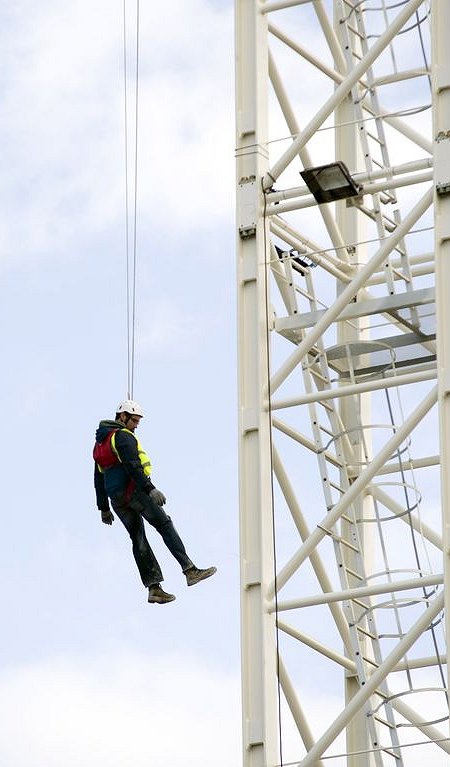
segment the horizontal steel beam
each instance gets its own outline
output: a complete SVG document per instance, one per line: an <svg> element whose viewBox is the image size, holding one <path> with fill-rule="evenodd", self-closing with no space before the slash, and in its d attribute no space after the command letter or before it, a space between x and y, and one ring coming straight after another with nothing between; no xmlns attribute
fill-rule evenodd
<svg viewBox="0 0 450 767"><path fill-rule="evenodd" d="M264 14L266 14L275 11L306 4L313 2L313 0L272 0L271 2L263 3L261 2L259 6L259 11Z"/></svg>
<svg viewBox="0 0 450 767"><path fill-rule="evenodd" d="M440 455L435 455L426 457L414 459L402 458L402 469L405 471L410 471L423 468L428 468L434 466L439 466L441 462ZM395 473L399 471L399 463L388 463L378 471L378 475L386 475L391 473Z"/></svg>
<svg viewBox="0 0 450 767"><path fill-rule="evenodd" d="M272 603L267 611L271 612L278 611L283 611L338 602L360 599L371 596L389 593L394 594L400 591L415 589L421 589L425 587L438 585L442 584L444 579L442 574L421 577L408 579L395 582L377 584L334 592L325 593L289 600L282 602Z"/></svg>
<svg viewBox="0 0 450 767"><path fill-rule="evenodd" d="M275 410L293 407L358 394L405 385L413 384L435 379L437 376L437 370L427 370L429 371L407 374L398 374L376 380L371 380L361 383L340 386L332 389L327 389L304 394L298 397L287 398L283 400L273 401L271 405L271 411Z"/></svg>
<svg viewBox="0 0 450 767"><path fill-rule="evenodd" d="M382 179L387 179L399 175L416 173L420 171L431 169L433 165L432 158L425 158L396 166L392 166L369 172L352 173L352 178L359 184L370 183ZM279 202L310 194L309 188L304 185L296 187L267 193L266 199L268 204Z"/></svg>
<svg viewBox="0 0 450 767"><path fill-rule="evenodd" d="M424 172L412 175L382 180L375 182L368 182L362 185L358 198L355 198L355 207L359 207L357 201L365 195L373 195L384 191L428 182L433 179L433 170L431 169ZM267 215L279 215L288 212L309 208L318 205L315 199L308 191L307 197L303 192L298 198L293 198L289 201L272 203L267 206L266 211Z"/></svg>

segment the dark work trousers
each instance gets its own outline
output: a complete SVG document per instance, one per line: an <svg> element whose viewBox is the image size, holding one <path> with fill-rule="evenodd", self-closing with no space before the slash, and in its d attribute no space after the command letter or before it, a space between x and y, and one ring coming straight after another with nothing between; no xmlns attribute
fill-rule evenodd
<svg viewBox="0 0 450 767"><path fill-rule="evenodd" d="M144 525L144 519L156 529L162 537L166 546L178 562L183 571L194 565L186 553L184 545L171 520L162 507L157 505L151 498L136 488L128 501L124 494L111 499L112 507L129 533L132 543L133 554L144 586L149 586L160 583L163 579L162 571L146 537Z"/></svg>

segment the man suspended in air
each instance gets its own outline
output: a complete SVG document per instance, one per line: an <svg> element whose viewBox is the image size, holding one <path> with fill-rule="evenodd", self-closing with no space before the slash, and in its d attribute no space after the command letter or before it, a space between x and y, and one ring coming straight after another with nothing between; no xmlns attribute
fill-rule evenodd
<svg viewBox="0 0 450 767"><path fill-rule="evenodd" d="M166 499L163 493L151 483L151 463L134 432L144 414L140 406L132 400L126 400L118 405L115 420L102 420L96 432L96 441L93 453L95 464L94 480L97 504L103 523L111 525L115 517L110 509L109 501L131 537L133 554L143 583L148 590L148 602L163 604L175 600L175 595L166 592L160 587L163 580L162 571L146 537L144 526L144 519L160 533L168 549L179 563L186 578L187 585L191 586L213 575L217 571L216 567L200 569L195 566L187 554L183 543L170 518L163 509Z"/></svg>

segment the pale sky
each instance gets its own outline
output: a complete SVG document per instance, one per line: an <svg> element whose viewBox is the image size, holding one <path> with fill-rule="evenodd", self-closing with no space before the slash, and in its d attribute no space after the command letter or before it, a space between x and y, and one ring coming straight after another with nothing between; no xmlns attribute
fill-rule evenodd
<svg viewBox="0 0 450 767"><path fill-rule="evenodd" d="M21 1L4 7L0 15L2 59L0 132L2 147L0 226L2 279L3 399L14 420L8 426L2 461L6 477L0 559L2 612L0 694L2 702L0 764L13 766L120 767L149 764L208 766L224 727L229 734L214 762L220 766L240 761L239 609L235 333L234 155L234 80L232 3L209 0L140 5L141 44L138 197L136 359L134 396L147 411L138 433L154 464L153 482L167 495L167 507L196 565L218 567L216 578L188 589L176 563L152 529L148 533L165 575L165 585L178 599L167 606L149 606L132 557L128 535L118 519L111 528L101 524L94 497L92 447L98 420L113 417L118 401L126 396L125 190L122 2L76 0L70 3ZM129 99L133 99L133 4L129 3ZM135 105L129 100L129 120Z"/></svg>
<svg viewBox="0 0 450 767"><path fill-rule="evenodd" d="M6 478L0 558L2 625L0 647L0 764L9 767L174 767L228 767L241 763L236 359L234 173L234 62L233 1L203 0L140 3L140 46L135 397L147 412L137 434L153 461L153 483L167 495L167 508L196 565L219 567L215 577L188 590L179 567L152 528L147 533L165 574L164 586L178 597L172 605L149 605L133 560L128 535L118 519L111 528L101 524L94 497L92 450L98 420L112 417L127 388L123 26L123 1L77 0L70 2L20 0L0 11L2 60L0 133L2 148L0 231L2 285L3 397L8 415L2 455ZM306 662L300 669L318 731L325 712L330 719L339 712L339 698L314 677L315 669ZM127 1L129 130L134 137L134 3ZM303 125L321 97L312 79L293 81L306 105ZM316 162L321 161L326 140L321 133L311 142ZM285 756L296 758L299 749L287 732ZM274 120L271 137L287 136L285 124ZM407 764L422 765L421 750ZM301 478L308 497L310 476ZM130 188L134 160L129 156Z"/></svg>

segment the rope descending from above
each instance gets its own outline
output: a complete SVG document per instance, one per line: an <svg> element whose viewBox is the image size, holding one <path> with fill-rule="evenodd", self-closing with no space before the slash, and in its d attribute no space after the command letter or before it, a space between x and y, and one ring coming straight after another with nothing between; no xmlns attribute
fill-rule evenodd
<svg viewBox="0 0 450 767"><path fill-rule="evenodd" d="M128 111L127 54L126 0L123 0L123 63L124 85L124 128L125 150L125 216L126 236L125 240L126 256L126 314L127 336L127 393L128 399L133 399L135 359L136 294L137 235L138 159L138 126L139 104L139 31L140 1L136 2L135 64L135 117L134 148L134 166L132 239L133 246L130 254L130 239L129 168Z"/></svg>

